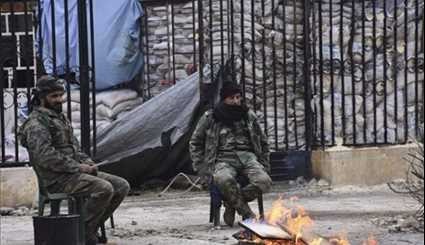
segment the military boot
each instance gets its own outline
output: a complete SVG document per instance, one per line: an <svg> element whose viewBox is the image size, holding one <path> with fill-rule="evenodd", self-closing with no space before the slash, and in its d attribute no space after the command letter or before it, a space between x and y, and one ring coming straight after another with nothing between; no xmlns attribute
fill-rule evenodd
<svg viewBox="0 0 425 245"><path fill-rule="evenodd" d="M224 222L225 222L227 226L233 227L235 219L235 214L236 210L230 205L225 203L225 211L223 215Z"/></svg>
<svg viewBox="0 0 425 245"><path fill-rule="evenodd" d="M97 245L99 242L96 235L94 234L87 235L86 233L86 239L85 244L88 245Z"/></svg>
<svg viewBox="0 0 425 245"><path fill-rule="evenodd" d="M252 211L247 202L239 202L237 206L235 206L235 208L239 215L241 215L243 220L250 219L255 219L256 217L255 213Z"/></svg>

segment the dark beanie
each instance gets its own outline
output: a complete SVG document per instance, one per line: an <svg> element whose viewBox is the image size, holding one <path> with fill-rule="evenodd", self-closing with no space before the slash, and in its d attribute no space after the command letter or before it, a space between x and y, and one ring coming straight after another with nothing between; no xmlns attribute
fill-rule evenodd
<svg viewBox="0 0 425 245"><path fill-rule="evenodd" d="M221 99L223 100L226 98L239 93L242 93L242 91L239 85L235 83L231 82L227 82L229 83L224 83L222 88L220 92Z"/></svg>
<svg viewBox="0 0 425 245"><path fill-rule="evenodd" d="M45 76L40 77L37 82L36 87L34 92L37 94L39 98L43 97L50 93L57 91L65 91L64 83L64 79L59 79L49 75L45 75Z"/></svg>

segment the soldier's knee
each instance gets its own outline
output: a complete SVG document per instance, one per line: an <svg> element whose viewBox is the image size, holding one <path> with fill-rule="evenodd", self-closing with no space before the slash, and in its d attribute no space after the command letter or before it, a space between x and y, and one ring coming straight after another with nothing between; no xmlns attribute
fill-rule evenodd
<svg viewBox="0 0 425 245"><path fill-rule="evenodd" d="M106 181L102 181L100 185L97 187L101 196L101 198L107 200L107 199L111 199L114 193L114 189L111 183L110 183Z"/></svg>
<svg viewBox="0 0 425 245"><path fill-rule="evenodd" d="M265 193L269 191L272 185L272 181L270 177L271 176L265 175L263 176L262 176L256 180L256 185L261 191L261 192Z"/></svg>
<svg viewBox="0 0 425 245"><path fill-rule="evenodd" d="M126 180L122 178L120 182L119 189L119 194L123 196L127 196L127 195L129 192L131 187L130 186L130 185L127 180Z"/></svg>
<svg viewBox="0 0 425 245"><path fill-rule="evenodd" d="M223 186L231 184L236 181L234 179L231 175L225 174L217 174L213 176L214 182L215 185L219 186Z"/></svg>

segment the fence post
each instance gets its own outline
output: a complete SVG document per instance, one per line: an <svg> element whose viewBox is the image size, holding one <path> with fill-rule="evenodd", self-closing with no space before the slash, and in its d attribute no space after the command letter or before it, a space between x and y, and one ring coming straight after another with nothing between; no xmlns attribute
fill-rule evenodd
<svg viewBox="0 0 425 245"><path fill-rule="evenodd" d="M90 139L90 99L89 68L88 45L87 12L86 0L78 0L78 19L79 41L79 58L80 66L79 68L80 76L79 80L80 84L81 110L81 143L82 151L89 155L91 154L90 147L91 144Z"/></svg>
<svg viewBox="0 0 425 245"><path fill-rule="evenodd" d="M312 132L313 125L313 121L311 105L312 94L311 83L311 76L310 59L311 55L310 53L311 49L310 36L310 12L311 14L310 0L304 0L304 68L303 66L304 72L304 89L305 111L305 133L306 147L306 151L310 151L312 149L313 131Z"/></svg>
<svg viewBox="0 0 425 245"><path fill-rule="evenodd" d="M204 39L203 18L203 0L198 0L198 31L199 39L198 37L199 46L198 51L199 49L199 69L198 67L199 72L199 76L200 100L201 105L207 102L206 99L205 92L205 87L203 83L204 75L203 69L204 67Z"/></svg>
<svg viewBox="0 0 425 245"><path fill-rule="evenodd" d="M4 109L5 111L4 102L4 86L6 82L6 78L4 78L3 73L3 72L0 72L0 107L1 105L0 112L0 134L1 146L0 144L1 150L1 162L4 163L6 158L5 153L5 116ZM0 67L1 71L3 71L3 62L4 62L0 57ZM0 37L1 35L1 29L0 31Z"/></svg>

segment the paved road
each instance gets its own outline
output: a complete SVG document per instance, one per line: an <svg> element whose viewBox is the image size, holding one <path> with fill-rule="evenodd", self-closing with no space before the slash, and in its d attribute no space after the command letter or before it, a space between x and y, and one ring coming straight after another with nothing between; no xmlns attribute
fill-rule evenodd
<svg viewBox="0 0 425 245"><path fill-rule="evenodd" d="M219 230L213 229L208 222L209 199L206 193L200 192L187 193L183 196L173 193L160 197L153 193L144 193L140 196L128 197L118 211L114 215L117 228L115 230L107 229L110 239L120 245L178 245L232 245L237 242L231 236L241 229L237 227L223 227ZM416 207L415 203L407 197L394 194L388 191L383 187L369 189L351 188L347 187L334 190L321 189L317 190L294 189L288 190L288 186L276 185L271 193L265 195L265 209L270 208L273 202L283 195L285 199L296 195L299 199L298 203L306 208L315 221L315 231L323 235L329 236L342 233L346 233L353 245L359 244L371 234L375 235L382 245L390 245L411 244L420 245L424 244L424 235L420 233L390 233L386 227L378 227L370 221L377 218L392 217L401 214L412 213ZM33 244L33 234L32 221L30 216L17 217L13 216L7 216L0 219L1 245L20 245ZM252 203L253 209L257 208L255 203Z"/></svg>

